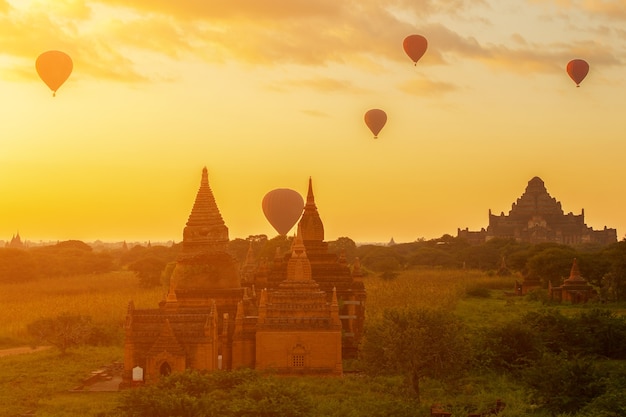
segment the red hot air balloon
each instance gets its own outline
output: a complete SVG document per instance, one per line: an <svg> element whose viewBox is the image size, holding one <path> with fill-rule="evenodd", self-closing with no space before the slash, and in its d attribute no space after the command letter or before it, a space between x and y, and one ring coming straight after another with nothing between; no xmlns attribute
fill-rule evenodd
<svg viewBox="0 0 626 417"><path fill-rule="evenodd" d="M73 69L73 63L71 58L64 52L54 50L50 50L43 53L38 57L35 64L37 72L40 77L53 92L53 96L55 96L57 89L67 80Z"/></svg>
<svg viewBox="0 0 626 417"><path fill-rule="evenodd" d="M371 109L366 112L364 118L366 124L373 134L375 139L377 138L379 133L386 123L387 119L387 115L383 110L377 109Z"/></svg>
<svg viewBox="0 0 626 417"><path fill-rule="evenodd" d="M426 38L420 35L414 34L406 37L403 42L403 46L404 50L414 63L415 66L418 60L423 56L427 49L428 43Z"/></svg>
<svg viewBox="0 0 626 417"><path fill-rule="evenodd" d="M298 192L291 189L279 188L268 192L264 197L262 201L262 208L265 216L269 222L280 235L286 235L298 221L302 214L304 206L304 202L303 198Z"/></svg>
<svg viewBox="0 0 626 417"><path fill-rule="evenodd" d="M566 68L567 72L571 79L575 82L578 88L580 83L581 83L588 73L589 69L589 65L585 60L579 59L574 59L568 63Z"/></svg>

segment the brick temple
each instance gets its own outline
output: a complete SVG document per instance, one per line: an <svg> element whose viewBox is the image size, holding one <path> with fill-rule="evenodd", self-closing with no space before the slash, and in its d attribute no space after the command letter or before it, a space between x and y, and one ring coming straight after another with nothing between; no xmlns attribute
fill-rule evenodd
<svg viewBox="0 0 626 417"><path fill-rule="evenodd" d="M277 257L272 268L248 264L241 268L227 251L229 241L228 230L219 211L204 167L199 190L183 233L182 249L173 271L166 297L154 309L136 309L131 301L128 307L125 328L123 387L156 381L162 376L188 369L204 370L231 369L246 367L290 375L341 375L344 340L349 352L356 348L363 329L365 292L357 264L352 272L342 257L328 253L324 237L323 226L315 205L310 179L307 202L289 253ZM242 271L253 280L242 279Z"/></svg>
<svg viewBox="0 0 626 417"><path fill-rule="evenodd" d="M551 301L563 302L566 301L574 304L585 303L597 296L596 292L593 288L581 275L576 258L574 259L570 273L570 275L559 287L552 286L551 281L547 281L549 285L548 290L549 296Z"/></svg>
<svg viewBox="0 0 626 417"><path fill-rule="evenodd" d="M560 202L550 196L541 178L535 177L529 181L524 193L513 204L507 216L502 212L498 215L494 215L489 209L489 226L479 231L458 230L457 236L475 244L483 243L494 238L512 238L521 242L535 243L550 242L572 245L587 243L606 245L617 242L617 229L605 227L601 230L596 230L586 225L584 217L584 208L580 214L564 213Z"/></svg>
<svg viewBox="0 0 626 417"><path fill-rule="evenodd" d="M299 230L311 268L313 278L326 294L327 302L331 302L331 295L335 290L341 307L339 313L343 328L342 345L343 357L352 358L356 357L364 326L366 294L361 274L359 260L356 259L351 269L343 256L328 252L328 243L324 241L324 226L319 214L315 201L311 179L309 179L307 195L304 211L298 225ZM282 255L278 252L272 263L263 263L249 279L256 288L277 289L287 276L289 259L294 255L289 253Z"/></svg>

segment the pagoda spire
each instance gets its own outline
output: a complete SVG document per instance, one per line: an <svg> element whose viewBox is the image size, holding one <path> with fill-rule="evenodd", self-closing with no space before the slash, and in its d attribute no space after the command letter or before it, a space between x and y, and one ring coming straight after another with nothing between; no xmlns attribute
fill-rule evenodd
<svg viewBox="0 0 626 417"><path fill-rule="evenodd" d="M225 224L217 206L213 193L209 185L208 176L208 169L204 167L202 173L201 183L191 212L183 232L183 252L226 251L229 239L227 226Z"/></svg>
<svg viewBox="0 0 626 417"><path fill-rule="evenodd" d="M581 275L577 260L578 259L574 258L573 263L571 269L569 278L564 281L564 285L575 283L586 283L586 281Z"/></svg>
<svg viewBox="0 0 626 417"><path fill-rule="evenodd" d="M298 230L293 240L291 249L292 253L287 265L287 280L304 281L312 281L312 272L310 263L306 253L306 249L301 237L300 226L298 226Z"/></svg>
<svg viewBox="0 0 626 417"><path fill-rule="evenodd" d="M302 240L306 243L308 241L313 241L322 242L324 239L324 227L318 212L315 202L311 176L308 183L308 189L306 202L300 222L298 224L301 229Z"/></svg>

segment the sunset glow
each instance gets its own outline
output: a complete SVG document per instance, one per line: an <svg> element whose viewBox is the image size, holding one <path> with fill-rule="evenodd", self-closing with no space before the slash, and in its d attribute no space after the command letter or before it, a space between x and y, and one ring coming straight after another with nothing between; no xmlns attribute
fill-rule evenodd
<svg viewBox="0 0 626 417"><path fill-rule="evenodd" d="M0 0L0 196L0 241L18 232L24 240L180 241L205 165L208 169L210 185L232 239L257 234L277 235L260 208L264 194L275 188L292 188L305 197L310 176L327 241L346 235L357 242L405 242L457 233L457 228L479 229L488 225L488 210L507 213L533 176L539 176L566 212L584 213L587 226L616 228L620 241L626 233L625 153L626 149L626 1L524 0L514 4L492 0L403 1L269 0L216 1L124 0ZM73 72L54 97L35 70L35 59L46 50L62 50L73 59ZM402 49L403 38L416 33L428 38L428 49L415 66ZM376 140L363 121L366 110L383 109L389 118ZM564 69L572 58L589 62L589 73L578 89Z"/></svg>

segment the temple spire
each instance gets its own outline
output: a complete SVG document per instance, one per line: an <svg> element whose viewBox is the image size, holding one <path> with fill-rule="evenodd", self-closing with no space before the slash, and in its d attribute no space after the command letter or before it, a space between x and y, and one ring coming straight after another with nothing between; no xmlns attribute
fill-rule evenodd
<svg viewBox="0 0 626 417"><path fill-rule="evenodd" d="M306 245L308 245L307 241L313 241L322 242L324 239L324 228L316 206L314 197L311 176L309 179L307 197L303 213L300 221L298 224L301 230L301 236Z"/></svg>
<svg viewBox="0 0 626 417"><path fill-rule="evenodd" d="M293 240L291 249L292 253L287 265L287 280L304 281L312 281L312 275L311 266L306 253L306 249L301 238L300 227L298 225L298 230Z"/></svg>
<svg viewBox="0 0 626 417"><path fill-rule="evenodd" d="M204 167L202 173L201 183L191 212L183 232L183 252L213 251L226 251L229 240L228 229L223 220L218 208L212 191L209 185L208 178L208 169Z"/></svg>

